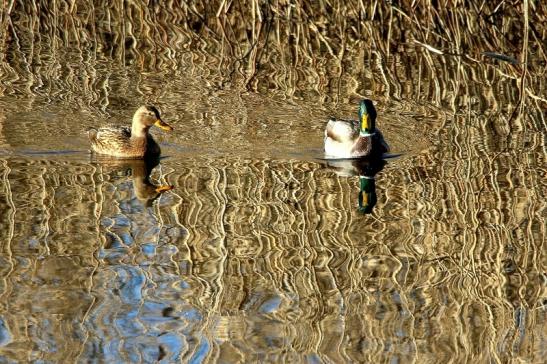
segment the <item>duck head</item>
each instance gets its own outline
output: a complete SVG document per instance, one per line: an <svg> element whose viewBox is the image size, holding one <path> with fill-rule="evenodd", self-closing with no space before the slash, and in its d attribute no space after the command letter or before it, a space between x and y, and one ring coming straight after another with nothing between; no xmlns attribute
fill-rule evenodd
<svg viewBox="0 0 547 364"><path fill-rule="evenodd" d="M360 134L364 136L369 136L375 132L376 111L373 104L371 100L365 99L360 101L359 107L358 114L360 126Z"/></svg>
<svg viewBox="0 0 547 364"><path fill-rule="evenodd" d="M360 190L358 198L358 205L359 203L358 211L365 214L371 214L375 205L376 205L377 199L374 177L364 176L360 176Z"/></svg>
<svg viewBox="0 0 547 364"><path fill-rule="evenodd" d="M146 105L138 108L133 117L133 131L136 131L135 128L142 130L148 130L152 126L156 126L166 131L172 131L173 127L166 123L161 119L160 114L157 108L153 106Z"/></svg>

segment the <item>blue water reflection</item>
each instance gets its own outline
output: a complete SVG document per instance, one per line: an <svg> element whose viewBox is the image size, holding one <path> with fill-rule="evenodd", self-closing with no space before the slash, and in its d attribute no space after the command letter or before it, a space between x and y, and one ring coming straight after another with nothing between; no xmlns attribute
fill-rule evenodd
<svg viewBox="0 0 547 364"><path fill-rule="evenodd" d="M209 350L209 345L206 340L196 338L202 325L203 315L187 301L180 299L190 287L183 277L172 270L172 257L179 251L171 242L185 237L187 231L179 226L172 226L162 223L155 212L158 201L142 200L143 192L132 190L139 186L127 178L114 181L116 188L110 191L117 199L115 213L100 217L103 245L98 252L99 264L95 277L94 294L97 298L85 323L90 334L83 358L100 358L100 362L117 363L137 362L152 363L168 363L181 360L188 353L193 353L190 362L201 362ZM133 162L130 166L133 178L137 175L139 166ZM168 238L163 237L169 231Z"/></svg>

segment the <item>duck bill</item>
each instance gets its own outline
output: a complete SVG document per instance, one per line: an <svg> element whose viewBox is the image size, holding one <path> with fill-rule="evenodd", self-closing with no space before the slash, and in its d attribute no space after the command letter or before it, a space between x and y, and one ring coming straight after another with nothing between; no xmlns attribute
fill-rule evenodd
<svg viewBox="0 0 547 364"><path fill-rule="evenodd" d="M163 120L159 119L158 118L154 125L158 127L163 130L167 131L171 131L174 129L170 125L166 123Z"/></svg>
<svg viewBox="0 0 547 364"><path fill-rule="evenodd" d="M158 193L162 193L174 189L174 186L168 185L163 185L159 186L154 190Z"/></svg>
<svg viewBox="0 0 547 364"><path fill-rule="evenodd" d="M363 114L361 120L361 130L370 130L369 119L368 114Z"/></svg>

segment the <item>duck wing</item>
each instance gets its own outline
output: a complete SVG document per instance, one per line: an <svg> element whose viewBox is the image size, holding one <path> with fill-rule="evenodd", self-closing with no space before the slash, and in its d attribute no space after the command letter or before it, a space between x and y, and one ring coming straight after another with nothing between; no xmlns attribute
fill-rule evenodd
<svg viewBox="0 0 547 364"><path fill-rule="evenodd" d="M93 149L99 152L102 151L109 150L116 147L121 147L127 144L131 137L131 129L128 127L105 127L98 129L93 129L88 132L88 135L92 145Z"/></svg>
<svg viewBox="0 0 547 364"><path fill-rule="evenodd" d="M375 141L378 145L379 148L378 149L382 154L390 152L390 148L386 141L385 140L380 130L376 129L376 135L374 136L375 140Z"/></svg>
<svg viewBox="0 0 547 364"><path fill-rule="evenodd" d="M330 138L338 142L345 142L353 140L357 138L359 134L359 126L357 122L352 120L348 120L336 119L332 118L328 121L325 132L325 137Z"/></svg>

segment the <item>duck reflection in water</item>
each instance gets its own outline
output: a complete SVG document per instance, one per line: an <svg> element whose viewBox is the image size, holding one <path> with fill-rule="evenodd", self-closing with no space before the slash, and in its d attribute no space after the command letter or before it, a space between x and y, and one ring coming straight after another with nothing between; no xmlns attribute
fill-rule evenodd
<svg viewBox="0 0 547 364"><path fill-rule="evenodd" d="M150 175L153 169L159 165L160 159L159 157L151 157L143 159L117 159L97 158L96 161L102 166L106 168L115 168L116 170L129 171L131 176L134 191L136 198L144 204L147 207L151 206L154 200L155 200L164 192L172 190L175 186L167 185L155 185L150 180Z"/></svg>
<svg viewBox="0 0 547 364"><path fill-rule="evenodd" d="M371 214L377 202L377 198L375 180L375 175L383 169L386 163L385 159L379 158L362 158L358 159L333 159L327 161L327 165L336 171L337 175L342 176L359 176L360 184L360 190L358 196L358 211L364 214Z"/></svg>

